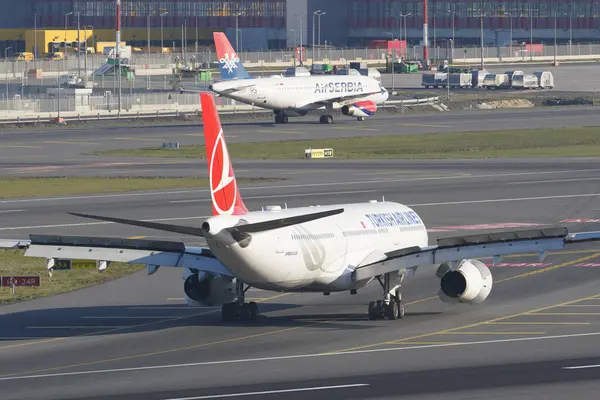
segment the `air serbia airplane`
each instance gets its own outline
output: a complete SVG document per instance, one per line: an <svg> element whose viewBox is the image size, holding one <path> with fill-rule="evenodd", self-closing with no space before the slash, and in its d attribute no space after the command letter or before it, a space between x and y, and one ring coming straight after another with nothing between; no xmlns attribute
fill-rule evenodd
<svg viewBox="0 0 600 400"><path fill-rule="evenodd" d="M427 268L434 264L440 281L438 295L442 301L450 303L481 303L489 296L494 281L487 265L474 258L493 257L494 264L507 254L538 252L543 260L547 251L561 249L573 243L600 240L600 232L568 233L566 228L505 232L439 239L436 245L429 245L427 230L421 217L412 209L396 202L378 201L292 208L272 206L249 212L239 191L212 94L204 93L201 97L213 215L202 222L200 226L184 226L72 213L77 216L200 237L206 239L207 247L191 247L179 242L116 238L30 235L30 241L15 243L6 247L26 247L25 256L46 257L48 270L52 269L58 259L95 259L99 271L105 270L112 261L146 265L151 276L160 266L183 268L183 289L189 306L222 306L222 320L255 320L259 316L257 303L245 301L245 292L249 287L278 292L349 292L353 294L373 281L378 281L382 288L382 297L368 304L368 318L373 319L387 318L393 320L404 317L405 311L401 290L405 278L412 276L419 266Z"/></svg>
<svg viewBox="0 0 600 400"><path fill-rule="evenodd" d="M378 106L385 102L389 95L386 89L374 78L361 75L322 75L306 77L287 77L275 76L264 78L255 78L247 72L224 33L213 32L222 80L209 86L210 90L222 96L247 104L274 110L276 123L288 123L288 113L304 115L313 110L323 109L324 113L320 118L320 123L333 123L333 110L341 109L342 114L355 117L360 121L375 114Z"/></svg>

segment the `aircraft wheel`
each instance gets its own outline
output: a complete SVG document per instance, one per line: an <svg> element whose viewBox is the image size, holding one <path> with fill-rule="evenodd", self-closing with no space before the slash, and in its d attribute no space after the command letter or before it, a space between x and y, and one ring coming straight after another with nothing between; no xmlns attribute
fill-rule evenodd
<svg viewBox="0 0 600 400"><path fill-rule="evenodd" d="M252 309L249 303L244 303L241 307L240 313L241 319L241 320L246 321L252 320Z"/></svg>
<svg viewBox="0 0 600 400"><path fill-rule="evenodd" d="M368 313L369 320L375 320L379 318L379 308L377 307L377 303L374 301L369 302Z"/></svg>
<svg viewBox="0 0 600 400"><path fill-rule="evenodd" d="M398 318L400 318L400 319L405 317L405 305L403 301L401 300L398 305Z"/></svg>
<svg viewBox="0 0 600 400"><path fill-rule="evenodd" d="M393 320L394 320L398 319L399 313L399 309L398 304L396 301L392 300L388 306L387 305L386 311L388 319Z"/></svg>
<svg viewBox="0 0 600 400"><path fill-rule="evenodd" d="M221 319L225 322L230 322L235 320L236 318L236 304L234 303L226 303L222 305Z"/></svg>
<svg viewBox="0 0 600 400"><path fill-rule="evenodd" d="M251 302L249 303L250 309L250 320L254 321L258 320L259 314L258 306L257 303L253 302Z"/></svg>
<svg viewBox="0 0 600 400"><path fill-rule="evenodd" d="M363 117L357 117L357 120L359 121L363 121L366 119Z"/></svg>

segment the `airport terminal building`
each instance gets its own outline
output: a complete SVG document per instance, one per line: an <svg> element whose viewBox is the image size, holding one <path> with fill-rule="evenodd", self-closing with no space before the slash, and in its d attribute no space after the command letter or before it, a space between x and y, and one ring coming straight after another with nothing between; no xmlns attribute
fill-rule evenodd
<svg viewBox="0 0 600 400"><path fill-rule="evenodd" d="M122 0L122 39L133 46L145 47L149 37L152 46L180 47L183 35L188 46L199 45L212 45L212 31L225 31L233 43L237 26L241 50L290 48L300 44L311 46L315 34L315 42L334 47L365 47L374 40L408 37L410 45L422 45L423 29L423 0L417 0L140 0ZM559 43L574 42L598 42L600 38L600 3L596 0L524 0L520 1L428 0L428 27L430 46L435 44L445 46L445 41L453 37L455 46L480 44L482 25L485 45L507 45L512 37L513 42L553 43L555 32ZM37 29L53 31L77 29L77 14L81 25L93 31L94 40L114 40L115 18L115 0L21 0L12 4L11 11L0 15L0 46L12 48L8 53L24 50L27 31ZM54 35L56 41L65 40L61 35Z"/></svg>

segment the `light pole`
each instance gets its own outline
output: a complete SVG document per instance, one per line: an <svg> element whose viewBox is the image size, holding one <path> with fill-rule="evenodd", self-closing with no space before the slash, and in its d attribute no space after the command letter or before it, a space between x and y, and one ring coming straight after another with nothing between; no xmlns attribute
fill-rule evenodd
<svg viewBox="0 0 600 400"><path fill-rule="evenodd" d="M80 60L81 45L80 34L80 13L78 10L77 15L77 64L78 73L77 75L79 80L80 76L81 63Z"/></svg>
<svg viewBox="0 0 600 400"><path fill-rule="evenodd" d="M530 4L529 10L530 24L530 47L529 52L530 56L530 60L532 60L533 40L533 12Z"/></svg>
<svg viewBox="0 0 600 400"><path fill-rule="evenodd" d="M87 34L87 29L88 27L93 28L93 27L85 25L84 27L83 25L84 31L85 53L84 54L84 69L85 73L84 74L84 83L87 84L87 77L88 79L87 70L87 39L88 41Z"/></svg>
<svg viewBox="0 0 600 400"><path fill-rule="evenodd" d="M391 55L391 63L392 83L392 95L395 90L395 62L394 57L395 49L393 49L390 55ZM393 41L394 35L393 31L391 32L386 32L386 33L391 35Z"/></svg>
<svg viewBox="0 0 600 400"><path fill-rule="evenodd" d="M326 13L327 12L322 12L322 13L318 15L318 56L320 59L320 52L321 34L321 16L325 15Z"/></svg>
<svg viewBox="0 0 600 400"><path fill-rule="evenodd" d="M240 37L240 46L242 49L243 52L243 33L241 29L238 29Z"/></svg>
<svg viewBox="0 0 600 400"><path fill-rule="evenodd" d="M450 13L451 13L452 17L452 33L451 60L453 60L454 56L455 35L455 8L456 8L455 4L453 4L451 9L445 10Z"/></svg>
<svg viewBox="0 0 600 400"><path fill-rule="evenodd" d="M73 14L73 12L70 12L65 14L65 29L64 46L64 50L65 56L67 52L66 50L67 34L68 16Z"/></svg>
<svg viewBox="0 0 600 400"><path fill-rule="evenodd" d="M163 17L169 13L167 12L165 12L160 14L161 30L161 54L162 54L164 46L163 41Z"/></svg>
<svg viewBox="0 0 600 400"><path fill-rule="evenodd" d="M151 52L150 47L151 38L150 35L150 16L156 13L156 11L151 11L147 16L147 44L148 54L149 56Z"/></svg>
<svg viewBox="0 0 600 400"><path fill-rule="evenodd" d="M239 25L239 16L244 14L244 12L239 12L239 11L234 14L236 19L236 50L235 48L236 53L239 53L238 37Z"/></svg>
<svg viewBox="0 0 600 400"><path fill-rule="evenodd" d="M9 94L8 73L7 58L7 53L8 49L12 48L14 46L8 46L10 47L6 47L4 51L5 55L4 60L5 58L5 62L6 78L5 77L6 85L6 97L7 103L9 99ZM8 107L8 103L7 104Z"/></svg>
<svg viewBox="0 0 600 400"><path fill-rule="evenodd" d="M303 24L302 15L296 14L293 15L297 17L298 17L299 23L299 47L300 65L302 65L303 55L303 36L302 38L303 30ZM294 59L296 59L295 49L294 51Z"/></svg>
<svg viewBox="0 0 600 400"><path fill-rule="evenodd" d="M407 54L405 55L408 55L408 45L407 26L406 17L410 16L411 14L411 12L410 12L406 14L399 13L401 14L398 15L404 19L403 23L404 27L404 34L405 46Z"/></svg>
<svg viewBox="0 0 600 400"><path fill-rule="evenodd" d="M557 16L558 14L555 10L554 15L554 66L558 65L557 64Z"/></svg>
<svg viewBox="0 0 600 400"><path fill-rule="evenodd" d="M485 69L484 68L484 39L483 20L483 10L480 17L480 31L481 39L480 37L481 45L481 70Z"/></svg>
<svg viewBox="0 0 600 400"><path fill-rule="evenodd" d="M315 16L316 18L317 14L321 12L321 10L316 10L318 11L313 12L312 23L312 59L313 59L312 63L314 66L315 52Z"/></svg>
<svg viewBox="0 0 600 400"><path fill-rule="evenodd" d="M513 35L513 24L512 9L510 15L509 13L510 25L510 35L509 52L510 52L509 56L512 57L513 51L512 53Z"/></svg>

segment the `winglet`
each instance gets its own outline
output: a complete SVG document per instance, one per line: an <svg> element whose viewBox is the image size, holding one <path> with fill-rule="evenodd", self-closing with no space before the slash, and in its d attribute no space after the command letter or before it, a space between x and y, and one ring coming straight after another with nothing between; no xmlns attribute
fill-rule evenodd
<svg viewBox="0 0 600 400"><path fill-rule="evenodd" d="M213 215L242 215L248 212L240 194L238 188L219 117L214 100L213 94L208 93L200 93L202 115L204 126L204 133L210 185L213 210Z"/></svg>
<svg viewBox="0 0 600 400"><path fill-rule="evenodd" d="M226 36L223 32L213 32L213 36L221 75L221 80L248 79L253 78L247 71Z"/></svg>

